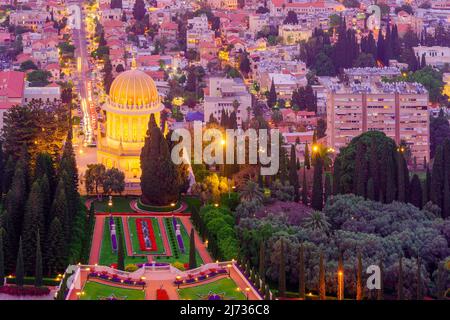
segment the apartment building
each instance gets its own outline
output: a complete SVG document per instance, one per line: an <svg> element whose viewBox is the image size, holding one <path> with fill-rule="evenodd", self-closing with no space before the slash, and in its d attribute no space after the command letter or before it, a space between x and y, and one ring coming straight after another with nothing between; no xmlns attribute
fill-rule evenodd
<svg viewBox="0 0 450 320"><path fill-rule="evenodd" d="M43 29L45 24L50 18L50 13L45 11L37 10L19 10L17 11L12 11L10 15L10 24L12 25L25 27L35 31Z"/></svg>
<svg viewBox="0 0 450 320"><path fill-rule="evenodd" d="M199 44L202 42L211 42L215 40L215 35L214 31L210 30L209 27L208 20L206 15L202 15L188 20L188 28L186 37L187 45L187 49L198 49Z"/></svg>
<svg viewBox="0 0 450 320"><path fill-rule="evenodd" d="M416 56L420 59L424 54L426 64L435 67L442 67L446 64L450 64L450 47L432 46L433 47L419 46L413 48Z"/></svg>
<svg viewBox="0 0 450 320"><path fill-rule="evenodd" d="M327 145L337 150L345 146L355 137L367 131L381 131L394 140L398 144L403 140L409 145L413 157L416 157L418 163L423 163L423 159L430 160L429 145L429 124L428 105L429 99L427 90L422 85L415 83L386 83L378 82L370 84L349 84L329 83L327 97Z"/></svg>
<svg viewBox="0 0 450 320"><path fill-rule="evenodd" d="M237 101L239 105L236 110L237 122L238 126L241 126L243 122L247 121L249 116L249 111L251 108L252 98L243 81L238 78L234 79L218 77L211 77L209 81L209 85L207 89L207 93L204 100L204 121L207 122L211 115L220 122L222 110L226 110L229 114L235 110L234 102Z"/></svg>

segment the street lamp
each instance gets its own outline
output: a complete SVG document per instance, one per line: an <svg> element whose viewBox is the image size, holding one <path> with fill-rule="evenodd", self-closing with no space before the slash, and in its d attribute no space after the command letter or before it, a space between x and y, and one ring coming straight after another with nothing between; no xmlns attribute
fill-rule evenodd
<svg viewBox="0 0 450 320"><path fill-rule="evenodd" d="M227 264L228 272L228 276L231 277L231 269L232 265L231 264Z"/></svg>
<svg viewBox="0 0 450 320"><path fill-rule="evenodd" d="M344 274L342 270L339 270L338 273L338 300L343 300L344 298Z"/></svg>
<svg viewBox="0 0 450 320"><path fill-rule="evenodd" d="M177 284L178 289L180 289L181 278L182 277L178 275L176 276Z"/></svg>
<svg viewBox="0 0 450 320"><path fill-rule="evenodd" d="M246 299L249 300L249 296L250 288L248 287L245 288L246 294Z"/></svg>
<svg viewBox="0 0 450 320"><path fill-rule="evenodd" d="M112 215L112 208L113 204L112 200L112 196L110 194L108 203L109 211L110 215Z"/></svg>

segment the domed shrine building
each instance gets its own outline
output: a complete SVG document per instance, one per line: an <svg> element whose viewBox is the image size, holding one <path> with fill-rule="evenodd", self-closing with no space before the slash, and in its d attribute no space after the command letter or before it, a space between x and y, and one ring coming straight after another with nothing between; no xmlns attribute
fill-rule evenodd
<svg viewBox="0 0 450 320"><path fill-rule="evenodd" d="M150 115L154 113L158 126L160 122L160 112L163 108L156 86L152 78L144 72L133 67L132 69L121 73L115 78L110 88L109 95L103 108L106 114L105 132L98 140L97 159L98 163L102 163L108 168L114 167L119 169L124 172L128 189L139 188L141 172L140 165L140 154L143 147Z"/></svg>

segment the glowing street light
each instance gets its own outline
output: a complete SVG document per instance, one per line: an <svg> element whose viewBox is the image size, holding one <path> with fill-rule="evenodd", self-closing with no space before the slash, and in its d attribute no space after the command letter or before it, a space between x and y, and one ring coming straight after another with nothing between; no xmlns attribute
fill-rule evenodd
<svg viewBox="0 0 450 320"><path fill-rule="evenodd" d="M177 275L176 277L178 289L180 289L181 277L182 276Z"/></svg>
<svg viewBox="0 0 450 320"><path fill-rule="evenodd" d="M232 265L231 264L227 264L228 272L228 276L231 277L231 269Z"/></svg>
<svg viewBox="0 0 450 320"><path fill-rule="evenodd" d="M343 300L344 298L344 274L342 270L339 270L338 273L338 300Z"/></svg>
<svg viewBox="0 0 450 320"><path fill-rule="evenodd" d="M249 300L249 296L250 288L248 287L245 288L246 294L246 299Z"/></svg>

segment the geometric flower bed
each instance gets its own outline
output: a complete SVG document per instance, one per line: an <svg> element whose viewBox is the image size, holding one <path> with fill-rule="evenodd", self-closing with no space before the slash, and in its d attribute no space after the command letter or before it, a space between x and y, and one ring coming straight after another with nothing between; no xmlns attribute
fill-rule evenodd
<svg viewBox="0 0 450 320"><path fill-rule="evenodd" d="M111 241L113 251L117 251L118 248L117 243L116 228L115 224L114 219L111 215L109 218L109 226Z"/></svg>
<svg viewBox="0 0 450 320"><path fill-rule="evenodd" d="M178 224L177 219L174 217L172 217L172 221L173 227L174 228L177 240L179 249L180 249L181 253L185 253L185 249L183 241L181 234L179 230L179 227L177 229Z"/></svg>
<svg viewBox="0 0 450 320"><path fill-rule="evenodd" d="M137 234L138 236L140 248L141 251L156 251L158 250L157 245L155 239L155 237L151 219L147 219L139 218L136 221Z"/></svg>
<svg viewBox="0 0 450 320"><path fill-rule="evenodd" d="M227 274L227 270L222 268L218 269L212 268L204 272L200 272L197 274L189 274L184 278L176 279L174 282L175 285L180 285L180 286L188 284L197 283L213 278L220 275Z"/></svg>
<svg viewBox="0 0 450 320"><path fill-rule="evenodd" d="M95 270L89 273L89 278L96 278L114 283L127 284L125 285L136 286L141 286L141 287L145 285L145 281L140 280L138 281L134 280L130 278L122 278L115 274L110 274L105 271L99 272L95 272Z"/></svg>

